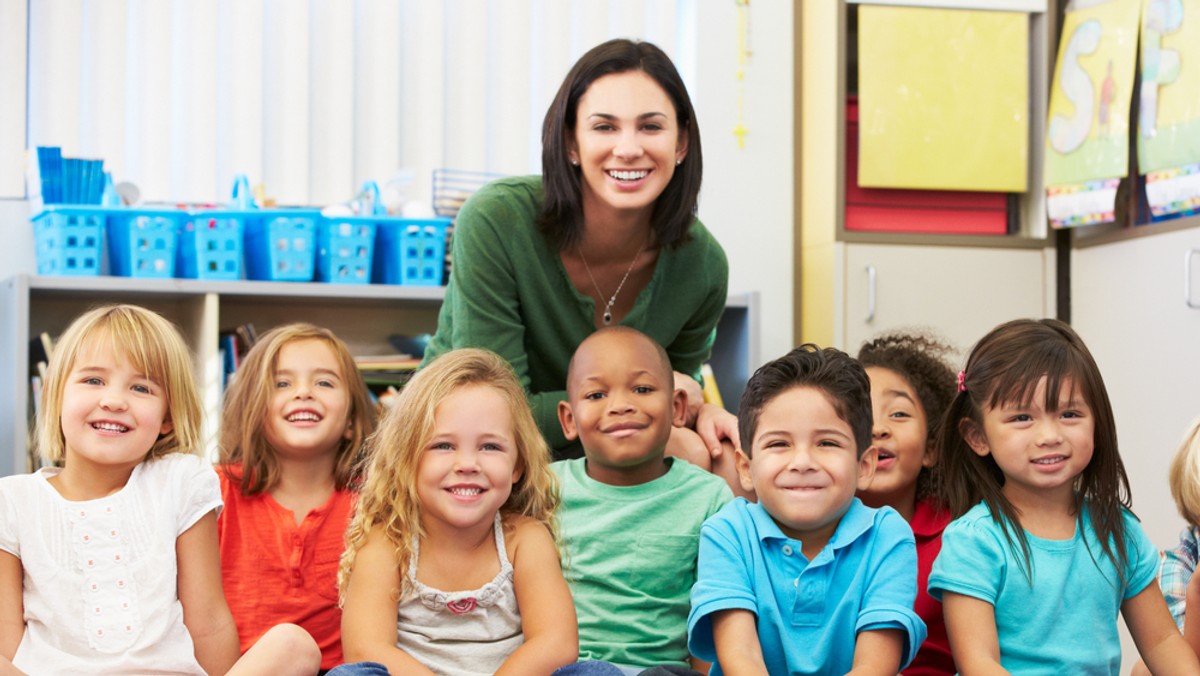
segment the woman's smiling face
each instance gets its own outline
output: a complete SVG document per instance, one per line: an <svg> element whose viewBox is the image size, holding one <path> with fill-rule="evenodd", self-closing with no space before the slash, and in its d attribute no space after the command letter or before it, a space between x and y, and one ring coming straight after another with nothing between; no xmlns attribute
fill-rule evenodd
<svg viewBox="0 0 1200 676"><path fill-rule="evenodd" d="M645 211L647 219L654 203L670 182L678 162L686 156L687 138L679 128L676 108L662 87L643 71L635 70L607 75L594 80L578 101L574 138L569 140L570 160L581 169L584 214L608 210L618 212Z"/></svg>

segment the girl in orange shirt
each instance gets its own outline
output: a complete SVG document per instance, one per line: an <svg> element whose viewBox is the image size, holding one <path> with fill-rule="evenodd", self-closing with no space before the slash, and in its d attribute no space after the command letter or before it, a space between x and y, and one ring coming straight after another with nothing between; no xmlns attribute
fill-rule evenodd
<svg viewBox="0 0 1200 676"><path fill-rule="evenodd" d="M341 611L338 606L337 569L343 549L343 536L355 503L356 470L362 445L376 424L365 384L346 345L330 331L307 323L280 326L263 335L248 353L226 393L220 436L220 479L225 508L219 519L220 549L224 589L237 626L241 651L246 651L273 625L292 622L308 630L322 650L321 669L328 669L342 662Z"/></svg>

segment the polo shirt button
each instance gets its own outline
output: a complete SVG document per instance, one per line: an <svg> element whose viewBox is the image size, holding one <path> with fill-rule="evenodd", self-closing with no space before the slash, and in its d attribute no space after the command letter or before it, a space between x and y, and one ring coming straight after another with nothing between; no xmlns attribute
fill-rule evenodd
<svg viewBox="0 0 1200 676"><path fill-rule="evenodd" d="M791 556L793 553L793 548L789 545L785 545L782 549L782 553L786 556Z"/></svg>

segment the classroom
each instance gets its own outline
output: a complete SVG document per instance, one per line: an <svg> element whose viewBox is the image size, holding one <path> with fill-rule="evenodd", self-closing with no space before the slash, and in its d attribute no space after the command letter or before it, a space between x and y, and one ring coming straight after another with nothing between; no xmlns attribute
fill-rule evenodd
<svg viewBox="0 0 1200 676"><path fill-rule="evenodd" d="M711 363L727 409L735 412L743 386L756 368L804 342L854 351L880 332L913 327L933 331L957 348L955 371L988 329L1019 316L1068 322L1092 350L1111 400L1135 512L1153 545L1174 548L1185 525L1166 486L1171 459L1190 423L1200 415L1200 188L1200 143L1189 130L1200 110L1174 103L1200 91L1188 57L1199 52L1200 0L373 0L321 1L0 0L0 188L0 441L0 476L28 472L31 340L61 332L77 314L100 302L140 303L178 324L197 359L206 438L216 437L224 367L218 337L250 323L262 330L301 319L334 328L357 355L393 352L389 336L435 332L445 287L300 283L39 276L33 220L44 204L29 188L39 146L56 146L69 158L101 158L113 181L135 186L145 206L218 205L228 202L236 180L279 207L349 205L372 180L383 202L407 215L432 218L445 177L464 171L477 187L490 178L542 173L542 117L573 62L593 46L618 36L652 42L669 55L687 86L704 139L705 175L697 215L728 257L728 304L718 325ZM1083 110L1057 82L1074 63L1091 70L1101 129L1086 142L1109 152L1074 174L1062 164L1056 116ZM1065 34L1093 15L1108 31L1099 49L1120 54L1107 70ZM986 131L979 146L922 144L921 128L957 128L965 119ZM1159 130L1173 114L1171 135L1143 132L1151 91L1157 91ZM1147 87L1147 30L1155 30L1157 86ZM1122 673L1129 673L1138 654L1124 629ZM1154 202L1168 187L1181 195L1171 207ZM938 27L975 29L950 37ZM986 156L980 168L958 156ZM954 13L983 15L975 25Z"/></svg>

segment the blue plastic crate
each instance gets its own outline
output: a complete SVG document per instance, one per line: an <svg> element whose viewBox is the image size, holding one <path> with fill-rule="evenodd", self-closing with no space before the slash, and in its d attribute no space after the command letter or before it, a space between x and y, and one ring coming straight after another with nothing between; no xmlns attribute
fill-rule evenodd
<svg viewBox="0 0 1200 676"><path fill-rule="evenodd" d="M370 282L376 231L376 219L368 217L351 217L331 218L323 217L319 220L317 229L316 278L324 282L365 284Z"/></svg>
<svg viewBox="0 0 1200 676"><path fill-rule="evenodd" d="M440 286L443 282L447 232L452 222L451 218L409 219L388 218L378 220L373 280L378 283L423 286Z"/></svg>
<svg viewBox="0 0 1200 676"><path fill-rule="evenodd" d="M222 210L188 211L181 216L178 232L177 261L177 275L181 277L214 280L236 280L241 278L243 251L242 233L243 229L243 218Z"/></svg>
<svg viewBox="0 0 1200 676"><path fill-rule="evenodd" d="M316 251L316 224L320 217L317 210L274 210L247 211L245 242L246 248L247 274L248 279L279 281L313 281Z"/></svg>
<svg viewBox="0 0 1200 676"><path fill-rule="evenodd" d="M105 221L102 208L48 206L33 218L38 275L95 276L100 274Z"/></svg>
<svg viewBox="0 0 1200 676"><path fill-rule="evenodd" d="M170 278L175 275L179 212L113 208L106 211L109 258L111 274L132 277L159 278Z"/></svg>

